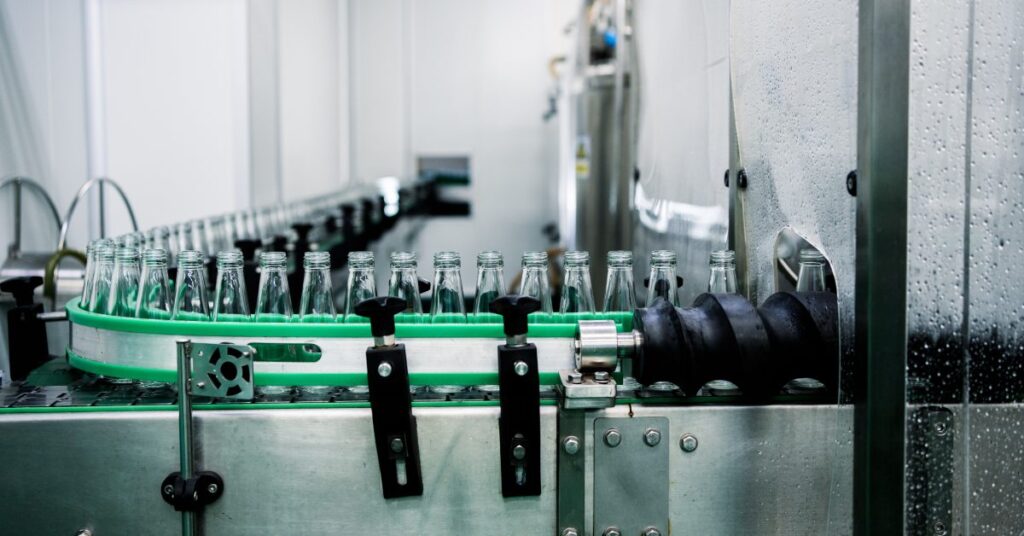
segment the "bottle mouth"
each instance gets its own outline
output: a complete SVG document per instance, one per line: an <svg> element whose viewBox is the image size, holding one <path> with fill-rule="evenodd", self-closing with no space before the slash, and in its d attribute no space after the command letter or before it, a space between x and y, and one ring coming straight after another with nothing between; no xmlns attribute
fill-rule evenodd
<svg viewBox="0 0 1024 536"><path fill-rule="evenodd" d="M607 264L611 267L631 267L633 262L633 256L631 251L626 251L618 250L608 252L607 257Z"/></svg>
<svg viewBox="0 0 1024 536"><path fill-rule="evenodd" d="M167 261L167 253L164 249L158 248L148 248L143 253L143 260L144 264L154 266L165 266Z"/></svg>
<svg viewBox="0 0 1024 536"><path fill-rule="evenodd" d="M503 257L501 253L497 251L486 251L478 254L477 257L477 265L481 268L499 268L503 267Z"/></svg>
<svg viewBox="0 0 1024 536"><path fill-rule="evenodd" d="M589 253L586 251L567 251L564 255L566 267L574 267L589 266Z"/></svg>
<svg viewBox="0 0 1024 536"><path fill-rule="evenodd" d="M712 265L735 265L735 252L731 250L716 250L711 253L710 260Z"/></svg>
<svg viewBox="0 0 1024 536"><path fill-rule="evenodd" d="M309 269L324 269L330 267L330 255L328 252L320 251L311 251L304 254L304 268Z"/></svg>
<svg viewBox="0 0 1024 536"><path fill-rule="evenodd" d="M534 251L530 252L525 252L522 256L522 267L546 267L548 263L548 256L546 252L542 251Z"/></svg>
<svg viewBox="0 0 1024 536"><path fill-rule="evenodd" d="M110 263L114 262L115 250L113 246L106 244L100 244L95 251L95 258L97 262L106 263Z"/></svg>
<svg viewBox="0 0 1024 536"><path fill-rule="evenodd" d="M825 260L824 255L815 249L809 248L805 248L800 251L799 258L799 262L802 264L824 264Z"/></svg>
<svg viewBox="0 0 1024 536"><path fill-rule="evenodd" d="M367 251L356 251L348 253L348 261L350 268L372 268L374 264L374 256L373 252Z"/></svg>
<svg viewBox="0 0 1024 536"><path fill-rule="evenodd" d="M416 268L417 264L417 258L415 252L392 252L390 256L391 268Z"/></svg>
<svg viewBox="0 0 1024 536"><path fill-rule="evenodd" d="M115 259L119 262L138 262L140 254L138 248L129 244L128 246L119 246L116 251Z"/></svg>
<svg viewBox="0 0 1024 536"><path fill-rule="evenodd" d="M202 253L196 250L183 250L178 255L178 262L179 268L196 268L201 267L203 262Z"/></svg>
<svg viewBox="0 0 1024 536"><path fill-rule="evenodd" d="M655 266L676 265L676 254L674 251L666 250L656 250L651 252L651 265Z"/></svg>
<svg viewBox="0 0 1024 536"><path fill-rule="evenodd" d="M461 259L459 253L451 251L442 251L434 254L433 259L434 268L449 268L460 267L461 263Z"/></svg>
<svg viewBox="0 0 1024 536"><path fill-rule="evenodd" d="M237 250L226 250L217 253L217 268L237 268L242 267L244 260L241 251Z"/></svg>
<svg viewBox="0 0 1024 536"><path fill-rule="evenodd" d="M262 252L260 258L260 266L264 268L284 268L286 264L286 254L283 252L277 252L272 251L268 252Z"/></svg>

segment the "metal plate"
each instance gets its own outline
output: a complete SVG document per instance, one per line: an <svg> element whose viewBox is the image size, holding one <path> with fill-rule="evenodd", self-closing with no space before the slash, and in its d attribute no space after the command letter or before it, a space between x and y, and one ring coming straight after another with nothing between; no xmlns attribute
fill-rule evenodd
<svg viewBox="0 0 1024 536"><path fill-rule="evenodd" d="M250 346L223 344L198 344L192 343L191 348L192 380L191 393L195 396L220 397L241 400L250 400L254 397L253 362L253 350Z"/></svg>
<svg viewBox="0 0 1024 536"><path fill-rule="evenodd" d="M594 447L593 483L594 489L594 533L601 534L613 527L625 535L642 534L646 529L655 528L662 534L669 534L669 419L664 417L600 418L595 420L592 440ZM648 441L647 434L656 434L657 441Z"/></svg>

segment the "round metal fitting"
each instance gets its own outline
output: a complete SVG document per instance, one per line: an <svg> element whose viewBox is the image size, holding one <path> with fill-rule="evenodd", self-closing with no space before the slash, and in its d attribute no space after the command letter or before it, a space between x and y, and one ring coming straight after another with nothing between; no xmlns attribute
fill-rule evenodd
<svg viewBox="0 0 1024 536"><path fill-rule="evenodd" d="M164 494L169 496L173 494L174 490L174 489L172 485L169 484L164 486L162 490Z"/></svg>
<svg viewBox="0 0 1024 536"><path fill-rule="evenodd" d="M579 536L579 532L575 528L569 527L571 528L566 528L561 532L561 536Z"/></svg>
<svg viewBox="0 0 1024 536"><path fill-rule="evenodd" d="M698 446L698 442L697 437L691 434L687 433L681 436L679 442L680 447L683 451L688 453L692 452L696 450Z"/></svg>
<svg viewBox="0 0 1024 536"><path fill-rule="evenodd" d="M576 368L581 371L614 371L618 364L618 341L616 325L613 321L605 320L582 320L578 322L574 344L574 349Z"/></svg>
<svg viewBox="0 0 1024 536"><path fill-rule="evenodd" d="M210 483L208 486L207 491L209 494L214 495L218 492L219 488L219 486L215 483Z"/></svg>
<svg viewBox="0 0 1024 536"><path fill-rule="evenodd" d="M941 521L937 521L933 526L935 536L948 536L948 531L946 525Z"/></svg>
<svg viewBox="0 0 1024 536"><path fill-rule="evenodd" d="M661 531L654 527L649 527L644 530L643 535L644 536L661 536Z"/></svg>
<svg viewBox="0 0 1024 536"><path fill-rule="evenodd" d="M512 450L512 457L516 460L521 460L525 459L526 453L526 448L522 445L515 445Z"/></svg>
<svg viewBox="0 0 1024 536"><path fill-rule="evenodd" d="M621 434L618 429L608 429L604 435L604 441L606 445L613 448L618 446L621 442L622 438Z"/></svg>
<svg viewBox="0 0 1024 536"><path fill-rule="evenodd" d="M659 430L650 428L645 431L644 438L645 443L649 446L653 447L659 444L661 440L661 434Z"/></svg>
<svg viewBox="0 0 1024 536"><path fill-rule="evenodd" d="M513 367L516 374L520 376L525 376L529 370L529 366L523 361L516 361Z"/></svg>
<svg viewBox="0 0 1024 536"><path fill-rule="evenodd" d="M563 441L563 449L565 453L570 455L574 455L578 453L580 447L580 443L579 439L575 436L567 436Z"/></svg>
<svg viewBox="0 0 1024 536"><path fill-rule="evenodd" d="M852 170L854 171L850 171L846 177L846 188L849 194L855 197L857 193L857 170Z"/></svg>
<svg viewBox="0 0 1024 536"><path fill-rule="evenodd" d="M603 531L603 536L622 536L621 530L616 527L608 527Z"/></svg>
<svg viewBox="0 0 1024 536"><path fill-rule="evenodd" d="M389 446L393 453L401 453L404 449L404 443L401 438L395 438L391 439Z"/></svg>
<svg viewBox="0 0 1024 536"><path fill-rule="evenodd" d="M377 370L379 376L385 378L390 376L392 372L392 365L388 362L384 361L379 364Z"/></svg>
<svg viewBox="0 0 1024 536"><path fill-rule="evenodd" d="M598 383L608 383L610 378L610 374L606 371L598 371L594 373L594 381Z"/></svg>

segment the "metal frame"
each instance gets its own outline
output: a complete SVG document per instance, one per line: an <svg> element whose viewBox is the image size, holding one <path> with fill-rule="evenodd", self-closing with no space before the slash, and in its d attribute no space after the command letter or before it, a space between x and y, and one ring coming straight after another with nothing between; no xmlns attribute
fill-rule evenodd
<svg viewBox="0 0 1024 536"><path fill-rule="evenodd" d="M860 0L859 11L857 253L856 288L855 393L853 526L855 535L903 534L905 517L904 505L906 413L906 293L909 69L911 0Z"/></svg>
<svg viewBox="0 0 1024 536"><path fill-rule="evenodd" d="M57 248L58 251L64 249L71 219L78 204L93 186L99 185L100 207L99 211L100 231L100 237L106 236L105 220L104 187L109 184L118 193L124 204L134 231L138 231L138 224L134 212L126 194L119 184L111 179L104 177L97 177L88 180L82 185L71 202L66 215L61 225Z"/></svg>
<svg viewBox="0 0 1024 536"><path fill-rule="evenodd" d="M22 225L22 186L28 186L40 193L48 208L59 230L63 224L56 207L52 199L46 191L39 183L31 178L22 176L13 176L4 179L0 184L0 190L13 185L14 189L14 237L13 242L9 245L8 252L9 256L17 256L21 251Z"/></svg>

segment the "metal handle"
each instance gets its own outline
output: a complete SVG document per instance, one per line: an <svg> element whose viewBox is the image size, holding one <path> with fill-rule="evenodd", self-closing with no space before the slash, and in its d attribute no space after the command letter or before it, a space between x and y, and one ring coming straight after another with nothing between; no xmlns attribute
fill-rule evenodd
<svg viewBox="0 0 1024 536"><path fill-rule="evenodd" d="M15 185L14 230L14 240L9 248L9 256L16 256L21 248L21 189L22 185L26 185L34 189L41 194L46 203L49 208L57 227L61 229L62 223L58 211L51 198L43 187L37 182L29 177L17 176L13 176L4 179L0 184L0 190L10 185Z"/></svg>
<svg viewBox="0 0 1024 536"><path fill-rule="evenodd" d="M106 177L97 177L88 180L81 186L71 203L61 226L57 249L59 251L65 248L67 235L71 218L79 202L94 185L100 185L100 191L102 196L102 185L109 184L118 193L126 208L134 231L138 231L138 225L131 205L123 189L114 181ZM105 217L103 205L101 205L100 213L101 229L101 237L106 234L102 224Z"/></svg>
<svg viewBox="0 0 1024 536"><path fill-rule="evenodd" d="M64 258L69 256L74 258L80 262L84 267L87 263L87 259L85 254L79 251L70 249L62 249L54 253L47 261L44 271L44 276L43 297L51 299L51 311L57 311L57 291L56 293L58 273L57 269L60 263Z"/></svg>

